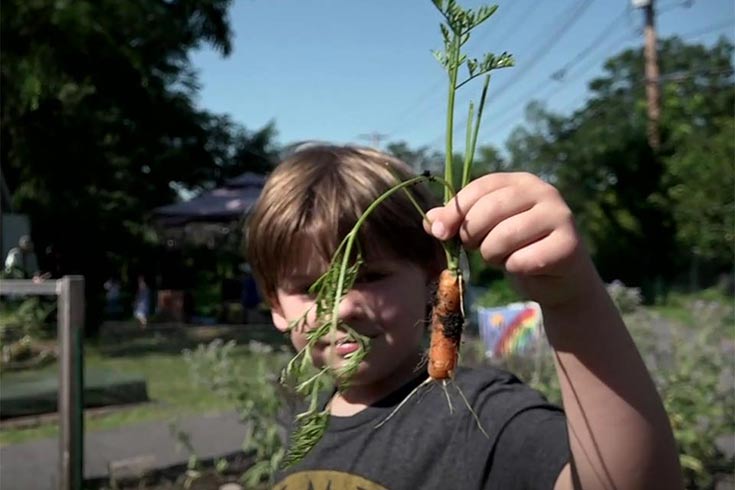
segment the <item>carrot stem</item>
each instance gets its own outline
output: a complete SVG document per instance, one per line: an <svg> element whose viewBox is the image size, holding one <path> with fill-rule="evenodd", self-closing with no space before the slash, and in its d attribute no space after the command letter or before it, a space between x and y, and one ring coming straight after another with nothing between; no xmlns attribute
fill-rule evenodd
<svg viewBox="0 0 735 490"><path fill-rule="evenodd" d="M445 178L449 185L453 187L453 128L454 110L456 90L456 84L459 66L460 41L459 36L456 32L453 32L453 36L448 55L449 79L446 130ZM444 200L445 203L449 201L450 197L445 187Z"/></svg>

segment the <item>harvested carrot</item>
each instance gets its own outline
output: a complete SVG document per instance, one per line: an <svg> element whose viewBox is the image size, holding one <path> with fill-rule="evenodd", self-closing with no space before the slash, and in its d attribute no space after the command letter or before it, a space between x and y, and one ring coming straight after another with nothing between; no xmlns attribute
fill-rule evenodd
<svg viewBox="0 0 735 490"><path fill-rule="evenodd" d="M446 268L440 275L434 301L432 317L432 329L429 356L428 372L431 379L438 380L445 380L452 377L458 361L458 354L464 320L462 305L460 277L457 273Z"/></svg>
<svg viewBox="0 0 735 490"><path fill-rule="evenodd" d="M436 291L433 295L432 328L428 368L429 377L410 392L385 419L376 425L376 429L381 427L391 419L418 390L430 383L439 381L447 398L450 414L454 411L447 387L448 382L454 385L463 401L476 422L479 429L485 436L489 437L476 413L458 385L453 383L454 375L458 360L460 342L464 321L464 313L462 301L463 281L462 276L456 271L449 269L444 269L440 275Z"/></svg>

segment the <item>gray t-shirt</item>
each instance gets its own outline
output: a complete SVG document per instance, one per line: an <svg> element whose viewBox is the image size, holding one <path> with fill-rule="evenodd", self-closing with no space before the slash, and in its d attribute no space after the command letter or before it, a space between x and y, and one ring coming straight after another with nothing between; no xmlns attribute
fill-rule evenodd
<svg viewBox="0 0 735 490"><path fill-rule="evenodd" d="M350 417L331 417L328 429L320 441L303 460L278 474L275 490L361 489L365 490L472 489L551 489L570 454L565 417L562 411L509 373L493 368L461 369L456 374L455 381L478 416L487 436L482 431L454 386L447 384L453 410L451 414L444 390L436 382L424 386L383 426L376 428L426 375L421 376L381 401Z"/></svg>

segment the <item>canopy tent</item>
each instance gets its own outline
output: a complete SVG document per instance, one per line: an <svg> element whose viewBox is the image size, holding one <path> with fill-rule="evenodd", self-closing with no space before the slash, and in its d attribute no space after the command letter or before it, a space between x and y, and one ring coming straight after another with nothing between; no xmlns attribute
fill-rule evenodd
<svg viewBox="0 0 735 490"><path fill-rule="evenodd" d="M197 277L207 277L212 281L212 275L205 276L197 275L197 271L187 265L185 257L201 257L201 255L187 255L189 246L203 247L211 251L209 255L215 265L214 280L220 281L220 310L229 311L227 304L235 296L239 301L240 293L232 294L242 285L242 272L237 269L237 263L242 262L242 222L259 197L266 179L264 175L249 172L226 181L223 186L203 193L189 200L155 208L153 212L157 233L165 245L165 251L159 259L159 285L157 311L175 318L187 319L201 299L195 296ZM202 302L211 303L211 297Z"/></svg>
<svg viewBox="0 0 735 490"><path fill-rule="evenodd" d="M248 172L237 177L227 180L224 186L203 193L193 199L156 208L153 212L158 222L165 227L177 227L192 223L224 223L236 221L243 217L258 199L266 178L265 176Z"/></svg>

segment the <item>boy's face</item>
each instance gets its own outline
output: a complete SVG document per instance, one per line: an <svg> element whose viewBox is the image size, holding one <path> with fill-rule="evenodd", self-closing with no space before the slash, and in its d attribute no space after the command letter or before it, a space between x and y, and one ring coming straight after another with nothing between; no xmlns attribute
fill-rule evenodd
<svg viewBox="0 0 735 490"><path fill-rule="evenodd" d="M363 265L356 283L343 300L339 308L340 320L348 325L358 333L370 339L369 352L350 381L351 386L368 388L372 385L378 386L393 378L410 378L417 368L417 358L423 333L429 289L427 275L421 268L405 260L379 259ZM293 328L290 333L293 344L298 351L307 345L306 330L315 326L314 299L307 290L325 270L324 262L309 250L302 255L301 266L289 271L281 281L277 290L277 302L272 309L273 322L279 330L286 331L290 322L299 318L309 309L305 328ZM341 367L346 361L345 356L357 349L357 343L343 342L346 337L346 332L339 330L333 339L325 337L313 347L311 354L315 364L319 367L328 365L334 369Z"/></svg>

